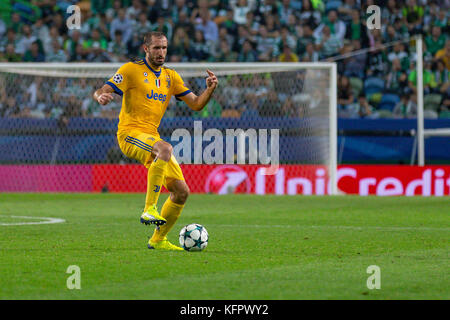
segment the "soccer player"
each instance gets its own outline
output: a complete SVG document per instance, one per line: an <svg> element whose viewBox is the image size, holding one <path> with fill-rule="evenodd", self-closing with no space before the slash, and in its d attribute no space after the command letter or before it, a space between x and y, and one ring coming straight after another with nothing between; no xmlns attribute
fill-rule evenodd
<svg viewBox="0 0 450 320"><path fill-rule="evenodd" d="M122 108L120 113L117 136L119 145L122 151L126 156L137 160L148 169L147 191L144 210L139 221L144 224L155 224L156 228L148 244L149 249L179 250L183 249L170 243L166 237L180 215L189 194L189 188L185 181L180 167L172 152L172 146L161 139L157 129L172 96L183 101L194 111L199 111L203 109L210 99L218 84L218 79L211 70L207 70L206 89L198 96L187 87L180 76L176 71L163 66L167 55L168 41L165 35L159 32L149 32L144 37L143 48L145 52L145 59L126 63L120 67L114 76L107 81L103 87L95 91L93 98L102 105L108 104L113 98L112 92L122 96ZM165 202L159 215L156 206L162 185L170 191L170 196Z"/></svg>

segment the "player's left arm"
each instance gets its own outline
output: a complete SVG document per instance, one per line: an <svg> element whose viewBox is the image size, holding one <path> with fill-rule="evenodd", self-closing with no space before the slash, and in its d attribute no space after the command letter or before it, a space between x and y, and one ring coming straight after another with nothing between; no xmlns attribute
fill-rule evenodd
<svg viewBox="0 0 450 320"><path fill-rule="evenodd" d="M195 111L199 111L203 109L207 104L211 98L213 93L218 85L218 80L214 73L210 70L206 70L209 76L206 79L206 89L198 96L192 92L191 92L179 98L187 104L191 109Z"/></svg>

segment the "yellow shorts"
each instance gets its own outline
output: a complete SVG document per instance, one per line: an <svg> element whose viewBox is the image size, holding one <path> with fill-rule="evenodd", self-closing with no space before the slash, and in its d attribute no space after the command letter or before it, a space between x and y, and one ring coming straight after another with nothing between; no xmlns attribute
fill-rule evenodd
<svg viewBox="0 0 450 320"><path fill-rule="evenodd" d="M149 168L155 158L152 154L153 145L158 141L162 140L159 136L155 136L135 130L123 131L117 133L118 143L121 150L128 158L135 159L148 168ZM185 180L180 167L174 155L172 155L168 165L163 185L166 187L168 179Z"/></svg>

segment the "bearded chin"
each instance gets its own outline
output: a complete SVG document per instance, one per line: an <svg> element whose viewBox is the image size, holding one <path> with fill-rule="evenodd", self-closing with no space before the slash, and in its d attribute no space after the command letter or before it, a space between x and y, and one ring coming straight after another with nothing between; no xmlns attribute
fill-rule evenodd
<svg viewBox="0 0 450 320"><path fill-rule="evenodd" d="M159 62L152 58L150 58L150 63L151 61L152 65L157 66L162 66L164 64L164 60L163 62Z"/></svg>

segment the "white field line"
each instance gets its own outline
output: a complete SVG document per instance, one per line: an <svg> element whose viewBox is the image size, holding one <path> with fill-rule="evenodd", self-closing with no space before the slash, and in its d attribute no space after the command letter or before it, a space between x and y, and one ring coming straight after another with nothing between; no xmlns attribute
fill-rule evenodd
<svg viewBox="0 0 450 320"><path fill-rule="evenodd" d="M450 231L450 228L444 228L422 227L390 227L368 226L354 226L332 225L253 225L248 225L244 224L234 225L226 224L222 225L214 224L209 226L226 227L239 227L262 228L288 228L311 229L342 229L362 231L367 229L371 230L390 231Z"/></svg>
<svg viewBox="0 0 450 320"><path fill-rule="evenodd" d="M63 219L57 218L39 217L19 216L6 216L0 215L0 219L2 217L7 217L16 219L38 219L43 220L45 221L26 222L22 222L4 223L0 223L0 226L9 226L16 225L14 226L21 225L31 225L48 224L63 223L66 221Z"/></svg>

